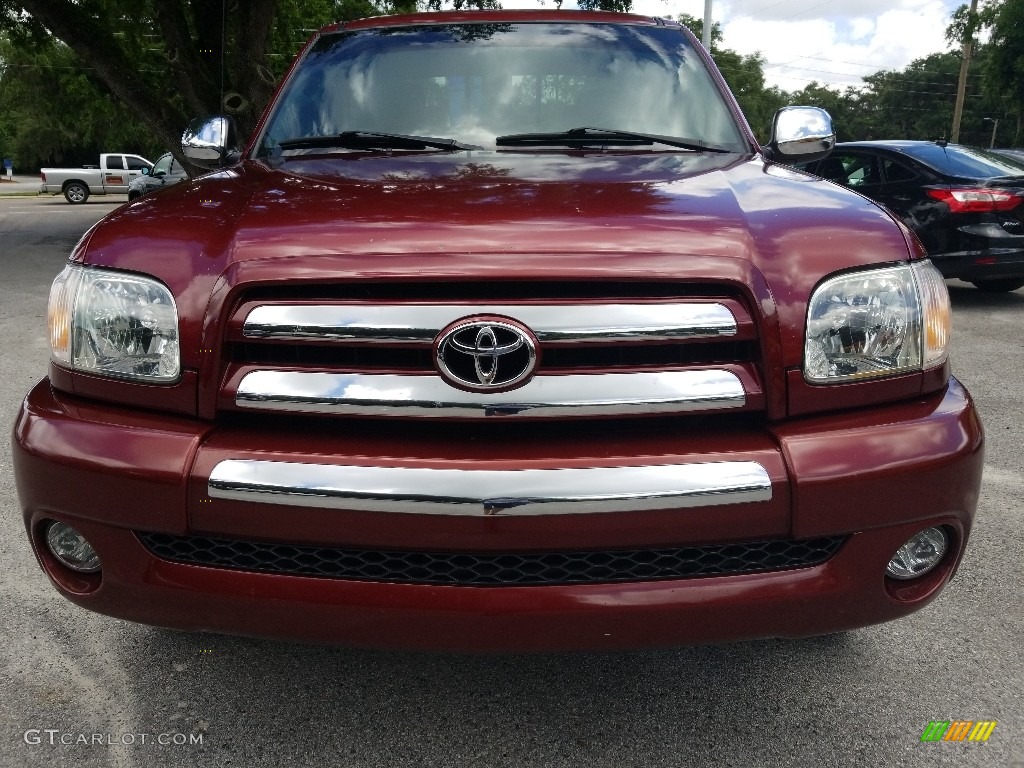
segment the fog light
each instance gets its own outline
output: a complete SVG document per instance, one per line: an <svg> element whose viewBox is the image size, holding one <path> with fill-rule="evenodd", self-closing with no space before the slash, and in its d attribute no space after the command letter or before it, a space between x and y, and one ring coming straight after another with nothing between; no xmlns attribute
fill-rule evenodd
<svg viewBox="0 0 1024 768"><path fill-rule="evenodd" d="M917 533L899 548L889 563L886 570L888 575L895 579L906 580L919 577L929 572L940 562L946 552L948 545L948 536L942 528L932 527Z"/></svg>
<svg viewBox="0 0 1024 768"><path fill-rule="evenodd" d="M100 560L94 549L80 532L70 525L60 522L53 522L46 531L46 542L50 551L59 562L78 573L93 573L100 570Z"/></svg>

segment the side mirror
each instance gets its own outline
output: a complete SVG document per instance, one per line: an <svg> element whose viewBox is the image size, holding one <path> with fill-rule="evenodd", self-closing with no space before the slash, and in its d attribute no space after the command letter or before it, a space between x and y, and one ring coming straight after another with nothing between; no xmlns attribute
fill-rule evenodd
<svg viewBox="0 0 1024 768"><path fill-rule="evenodd" d="M224 116L215 116L194 119L182 135L182 150L186 158L195 165L203 168L212 169L233 164L238 161L240 154L237 144L235 124L232 118Z"/></svg>
<svg viewBox="0 0 1024 768"><path fill-rule="evenodd" d="M830 153L835 145L836 139L831 117L825 110L814 107L784 107L776 112L773 121L770 142L768 146L770 160L788 164L804 163L822 159Z"/></svg>
<svg viewBox="0 0 1024 768"><path fill-rule="evenodd" d="M147 167L143 167L141 170L141 175L149 175L151 171L151 169Z"/></svg>

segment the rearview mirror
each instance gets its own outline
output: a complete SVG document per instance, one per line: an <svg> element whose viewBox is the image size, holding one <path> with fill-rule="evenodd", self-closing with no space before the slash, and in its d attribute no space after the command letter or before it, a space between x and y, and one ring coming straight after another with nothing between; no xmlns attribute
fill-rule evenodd
<svg viewBox="0 0 1024 768"><path fill-rule="evenodd" d="M233 164L238 161L240 154L237 144L235 124L232 118L223 115L194 119L182 135L182 151L188 160L199 167L211 169Z"/></svg>
<svg viewBox="0 0 1024 768"><path fill-rule="evenodd" d="M784 107L776 112L773 121L770 143L768 147L770 159L780 163L795 164L819 160L827 156L835 146L836 138L831 117L825 110L815 107Z"/></svg>

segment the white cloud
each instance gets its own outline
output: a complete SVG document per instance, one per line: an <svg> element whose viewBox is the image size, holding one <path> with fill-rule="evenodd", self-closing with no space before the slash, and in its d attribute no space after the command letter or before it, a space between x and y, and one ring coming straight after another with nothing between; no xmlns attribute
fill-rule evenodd
<svg viewBox="0 0 1024 768"><path fill-rule="evenodd" d="M862 77L884 69L903 69L915 59L949 50L944 35L952 13L961 0L785 0L713 0L713 19L722 26L724 46L745 54L760 52L767 60L765 72L768 83L789 91L798 90L813 81L842 89L849 85L860 85ZM684 12L701 19L704 12L704 0L634 0L633 12L649 15L672 17Z"/></svg>
<svg viewBox="0 0 1024 768"><path fill-rule="evenodd" d="M875 32L876 24L874 20L869 18L856 18L851 21L851 38L854 40L861 40L870 36Z"/></svg>

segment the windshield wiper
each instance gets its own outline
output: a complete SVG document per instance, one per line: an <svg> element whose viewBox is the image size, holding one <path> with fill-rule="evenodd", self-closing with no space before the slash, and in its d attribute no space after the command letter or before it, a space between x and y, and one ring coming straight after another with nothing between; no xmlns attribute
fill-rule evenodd
<svg viewBox="0 0 1024 768"><path fill-rule="evenodd" d="M579 127L560 132L512 134L496 137L496 145L512 147L549 146L587 147L592 146L647 146L658 144L695 151L705 151L727 153L735 150L720 146L708 144L698 140L620 130L588 127Z"/></svg>
<svg viewBox="0 0 1024 768"><path fill-rule="evenodd" d="M429 149L452 151L481 150L483 147L461 143L453 139L394 134L368 131L346 131L338 134L287 139L279 142L278 147L283 151L301 149L326 149L333 148L358 150L393 149L418 151Z"/></svg>

